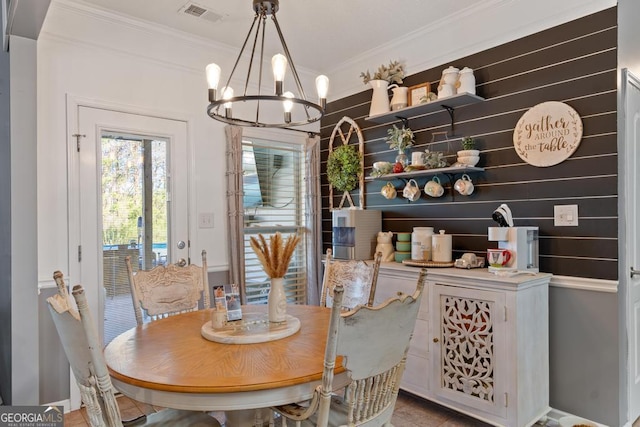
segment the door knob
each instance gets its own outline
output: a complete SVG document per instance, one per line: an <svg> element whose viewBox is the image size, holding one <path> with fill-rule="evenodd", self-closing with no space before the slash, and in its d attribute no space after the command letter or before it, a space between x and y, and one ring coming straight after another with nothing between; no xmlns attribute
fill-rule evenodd
<svg viewBox="0 0 640 427"><path fill-rule="evenodd" d="M177 243L177 248L180 249L184 249L186 245L184 241L180 241L178 242Z"/></svg>
<svg viewBox="0 0 640 427"><path fill-rule="evenodd" d="M436 343L440 342L438 341L440 340L436 337L437 338L433 338L433 342Z"/></svg>
<svg viewBox="0 0 640 427"><path fill-rule="evenodd" d="M184 258L180 258L177 262L176 264L180 267L184 267L187 263L185 259Z"/></svg>
<svg viewBox="0 0 640 427"><path fill-rule="evenodd" d="M630 277L633 278L635 274L640 274L640 270L635 270L632 265L632 267L630 267Z"/></svg>

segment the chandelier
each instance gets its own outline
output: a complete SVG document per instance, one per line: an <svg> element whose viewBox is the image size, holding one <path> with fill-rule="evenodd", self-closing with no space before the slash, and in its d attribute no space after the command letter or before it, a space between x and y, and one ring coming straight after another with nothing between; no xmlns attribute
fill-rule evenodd
<svg viewBox="0 0 640 427"><path fill-rule="evenodd" d="M206 69L209 105L206 111L211 118L234 125L270 128L287 128L291 126L300 126L318 121L324 115L329 82L327 76L321 75L316 78L316 85L319 101L315 103L307 100L276 17L279 6L279 0L253 0L254 19L226 83L218 93L218 85L220 81L221 69L216 63L209 64ZM275 85L274 94L262 94L264 51L267 15L271 15L283 52L274 55L271 61ZM248 60L247 73L244 79L244 88L240 95L234 95L234 91L230 84L250 40L252 46ZM297 89L297 94L285 90L284 84L288 65ZM253 83L257 90L252 93L249 88L252 76L256 79ZM272 111L282 109L282 115ZM233 105L246 104L234 109ZM238 110L242 110L242 114L238 114ZM280 117L276 121L273 117Z"/></svg>

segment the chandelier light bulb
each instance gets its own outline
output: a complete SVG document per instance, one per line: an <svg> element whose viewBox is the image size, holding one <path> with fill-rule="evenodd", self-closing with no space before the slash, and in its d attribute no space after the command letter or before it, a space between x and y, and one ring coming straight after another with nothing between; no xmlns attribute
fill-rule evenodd
<svg viewBox="0 0 640 427"><path fill-rule="evenodd" d="M291 110L292 112L294 102L290 100L285 100L284 102L283 100L284 116L286 124L291 122ZM288 91L282 95L286 98L294 98L294 94L292 92Z"/></svg>
<svg viewBox="0 0 640 427"><path fill-rule="evenodd" d="M329 86L329 80L327 76L323 75L319 75L316 79L316 87L321 106L324 109L326 106L326 100L328 92Z"/></svg>
<svg viewBox="0 0 640 427"><path fill-rule="evenodd" d="M272 67L275 83L276 89L275 91L277 96L281 96L283 89L283 83L286 73L287 66L288 62L285 56L281 54L277 54L272 57Z"/></svg>
<svg viewBox="0 0 640 427"><path fill-rule="evenodd" d="M219 82L221 73L221 69L216 63L212 63L207 65L206 70L206 76L208 84L209 90L209 102L215 101L216 96L216 92Z"/></svg>
<svg viewBox="0 0 640 427"><path fill-rule="evenodd" d="M233 98L234 94L233 88L229 87L223 87L222 90L222 97L224 100L228 100L232 98ZM224 104L225 111L225 115L228 119L232 117L232 102L228 102Z"/></svg>

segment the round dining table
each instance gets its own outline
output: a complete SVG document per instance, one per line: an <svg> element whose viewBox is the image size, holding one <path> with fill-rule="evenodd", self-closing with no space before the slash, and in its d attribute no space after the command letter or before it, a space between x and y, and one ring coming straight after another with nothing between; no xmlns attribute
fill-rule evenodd
<svg viewBox="0 0 640 427"><path fill-rule="evenodd" d="M291 336L271 341L249 344L233 344L216 342L202 337L201 328L212 319L212 310L208 309L185 313L137 326L119 335L105 347L104 354L113 384L123 394L135 400L162 407L191 410L214 411L225 411L228 427L254 426L256 409L301 401L311 398L314 390L321 382L330 309L316 306L300 305L288 305L286 313L300 320L300 329ZM347 384L347 376L338 359L334 385L340 387ZM242 306L243 313L248 315L267 314L267 305Z"/></svg>

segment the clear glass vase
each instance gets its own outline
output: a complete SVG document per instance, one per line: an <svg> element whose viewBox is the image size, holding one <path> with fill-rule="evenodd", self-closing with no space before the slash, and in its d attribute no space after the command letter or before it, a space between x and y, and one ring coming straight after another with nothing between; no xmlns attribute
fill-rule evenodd
<svg viewBox="0 0 640 427"><path fill-rule="evenodd" d="M400 150L398 154L396 157L395 162L397 163L401 163L404 169L408 164L408 158L403 149L401 152Z"/></svg>

